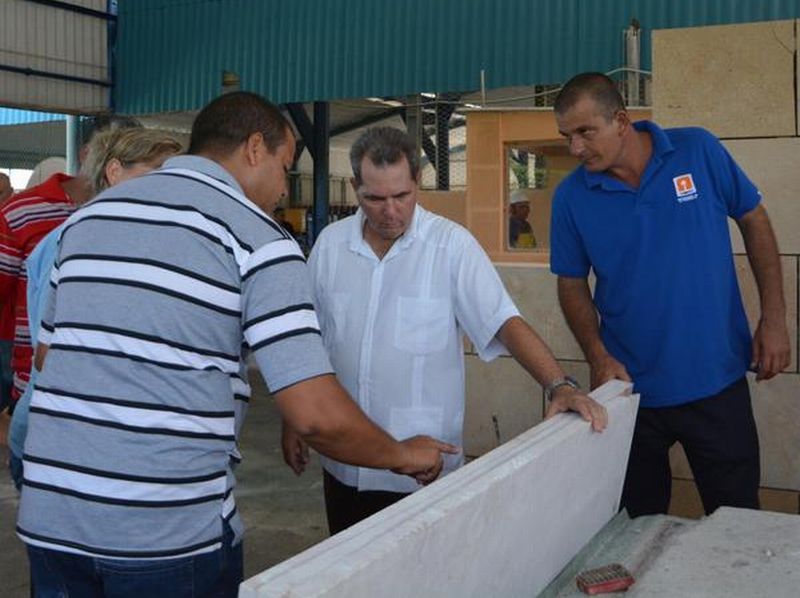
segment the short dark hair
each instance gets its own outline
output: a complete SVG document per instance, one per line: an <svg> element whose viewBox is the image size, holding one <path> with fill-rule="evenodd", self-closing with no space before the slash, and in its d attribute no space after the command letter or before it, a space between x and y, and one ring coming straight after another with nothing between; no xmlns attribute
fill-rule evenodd
<svg viewBox="0 0 800 598"><path fill-rule="evenodd" d="M260 132L268 150L273 153L287 141L287 133L290 129L289 123L276 106L258 94L240 91L224 94L214 99L203 108L195 119L192 127L188 154L209 153L225 156L229 155L252 135Z"/></svg>
<svg viewBox="0 0 800 598"><path fill-rule="evenodd" d="M601 110L608 121L620 110L625 110L625 105L622 97L614 81L604 74L597 72L585 72L577 75L570 79L562 88L555 99L554 110L556 114L562 114L571 108L580 100L585 97L592 99Z"/></svg>
<svg viewBox="0 0 800 598"><path fill-rule="evenodd" d="M350 160L356 184L361 184L361 164L366 156L373 164L378 167L396 164L405 157L409 166L411 178L416 181L419 173L419 159L417 149L411 138L403 131L393 127L384 126L368 128L356 141L350 149Z"/></svg>

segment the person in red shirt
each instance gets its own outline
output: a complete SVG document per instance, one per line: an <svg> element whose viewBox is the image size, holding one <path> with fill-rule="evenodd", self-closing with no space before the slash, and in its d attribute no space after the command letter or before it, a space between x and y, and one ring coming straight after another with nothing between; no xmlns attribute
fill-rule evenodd
<svg viewBox="0 0 800 598"><path fill-rule="evenodd" d="M10 369L11 351L13 336L13 305L4 298L0 298L0 413L9 405L12 383L12 374ZM0 172L0 207L14 194L8 175Z"/></svg>
<svg viewBox="0 0 800 598"><path fill-rule="evenodd" d="M14 195L0 207L0 320L0 339L6 338L13 329L13 343L11 363L13 383L8 414L12 412L16 402L23 393L29 380L32 357L32 348L27 317L27 282L24 262L40 240L65 220L76 208L90 197L90 185L86 177L80 174L74 177L57 172L40 184ZM90 137L103 129L142 127L136 119L118 115L103 115L90 118L88 125L84 129L85 135L81 149L80 160L82 163ZM0 419L0 435L4 424Z"/></svg>
<svg viewBox="0 0 800 598"><path fill-rule="evenodd" d="M75 205L88 199L89 187L85 178L81 176L73 177L57 172L42 183L13 196L0 209L0 295L4 307L0 324L0 331L5 337L13 327L13 345L11 367L13 374L13 387L11 391L11 407L24 391L29 378L32 356L31 341L27 322L26 278L24 261L42 238L65 220L75 210ZM11 323L7 318L11 315Z"/></svg>

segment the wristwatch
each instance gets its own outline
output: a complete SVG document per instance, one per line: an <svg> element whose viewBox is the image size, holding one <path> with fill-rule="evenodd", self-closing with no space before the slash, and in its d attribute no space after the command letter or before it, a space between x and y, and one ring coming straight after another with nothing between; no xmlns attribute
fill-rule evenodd
<svg viewBox="0 0 800 598"><path fill-rule="evenodd" d="M557 378L550 383L544 390L545 397L548 402L551 401L554 393L557 389L563 386L569 386L574 389L579 389L580 386L576 379L566 374L563 378Z"/></svg>

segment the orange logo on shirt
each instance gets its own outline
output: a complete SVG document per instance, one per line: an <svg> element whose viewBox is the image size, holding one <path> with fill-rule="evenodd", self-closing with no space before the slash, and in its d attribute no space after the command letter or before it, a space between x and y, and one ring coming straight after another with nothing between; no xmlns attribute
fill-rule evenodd
<svg viewBox="0 0 800 598"><path fill-rule="evenodd" d="M690 201L697 198L697 193L691 173L686 173L673 178L673 182L678 202Z"/></svg>

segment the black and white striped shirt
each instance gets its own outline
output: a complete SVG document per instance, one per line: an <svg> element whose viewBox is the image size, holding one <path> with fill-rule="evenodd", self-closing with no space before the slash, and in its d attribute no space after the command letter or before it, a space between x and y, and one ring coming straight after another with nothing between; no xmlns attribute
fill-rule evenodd
<svg viewBox="0 0 800 598"><path fill-rule="evenodd" d="M232 492L235 481L227 463L235 438L235 383L243 344L250 346L271 392L332 370L321 342L303 255L293 239L243 195L238 183L219 164L193 155L170 159L161 170L110 189L73 215L65 226L51 281L53 290L38 339L51 347L31 402L29 432L25 447L25 476L17 530L24 542L57 550L113 558L169 558L219 549L224 518L241 533Z"/></svg>

